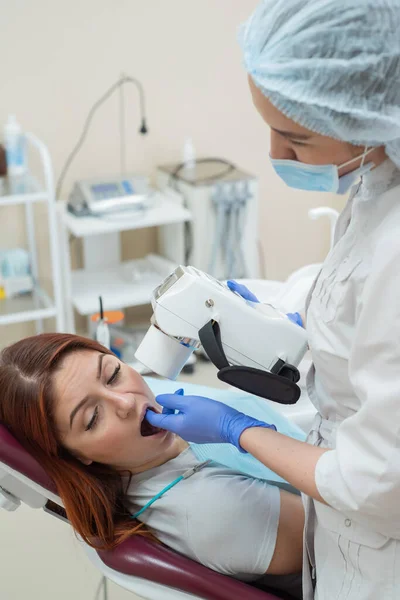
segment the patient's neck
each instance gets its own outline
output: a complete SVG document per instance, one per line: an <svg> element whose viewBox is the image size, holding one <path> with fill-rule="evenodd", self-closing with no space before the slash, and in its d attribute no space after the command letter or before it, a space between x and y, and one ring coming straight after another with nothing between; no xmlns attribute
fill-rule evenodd
<svg viewBox="0 0 400 600"><path fill-rule="evenodd" d="M189 447L189 443L177 436L175 436L173 441L166 451L150 463L141 466L137 466L133 469L130 468L129 470L132 474L136 474L141 473L160 466L175 458L181 454L185 450Z"/></svg>
<svg viewBox="0 0 400 600"><path fill-rule="evenodd" d="M184 440L178 436L175 436L174 442L165 454L160 459L160 465L165 463L175 458L181 454L185 450L189 447L189 443Z"/></svg>

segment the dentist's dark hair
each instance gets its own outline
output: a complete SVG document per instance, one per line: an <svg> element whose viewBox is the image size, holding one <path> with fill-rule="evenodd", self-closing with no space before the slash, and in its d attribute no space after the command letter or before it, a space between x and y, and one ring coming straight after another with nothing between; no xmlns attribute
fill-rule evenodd
<svg viewBox="0 0 400 600"><path fill-rule="evenodd" d="M86 467L66 449L60 442L53 415L54 397L53 375L62 365L63 360L69 353L85 350L113 354L96 341L73 335L52 333L39 335L24 339L4 349L0 354L0 421L20 443L39 463L53 481L62 500L69 520L74 529L86 543L97 549L112 549L131 535L138 534L153 538L149 531L137 521L131 519L124 502L127 483L123 484L123 474L108 466L96 462Z"/></svg>

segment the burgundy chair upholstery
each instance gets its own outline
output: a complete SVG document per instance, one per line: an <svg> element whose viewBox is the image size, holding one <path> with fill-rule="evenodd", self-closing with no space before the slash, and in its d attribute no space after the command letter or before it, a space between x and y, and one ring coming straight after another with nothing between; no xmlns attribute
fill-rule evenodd
<svg viewBox="0 0 400 600"><path fill-rule="evenodd" d="M115 570L140 577L187 592L208 600L279 600L276 596L215 572L175 552L164 546L155 544L143 538L133 537L110 552L99 552L99 556L106 565Z"/></svg>
<svg viewBox="0 0 400 600"><path fill-rule="evenodd" d="M13 469L24 475L46 489L56 494L57 492L55 485L40 465L21 445L10 433L4 426L0 424L0 461L6 464Z"/></svg>
<svg viewBox="0 0 400 600"><path fill-rule="evenodd" d="M279 600L276 596L215 572L161 545L153 543L143 538L136 536L119 545L116 549L109 551L100 551L99 555L104 564L110 568L128 575L139 577L195 595L208 600ZM0 423L0 461L24 475L49 491L57 493L54 484L39 464Z"/></svg>

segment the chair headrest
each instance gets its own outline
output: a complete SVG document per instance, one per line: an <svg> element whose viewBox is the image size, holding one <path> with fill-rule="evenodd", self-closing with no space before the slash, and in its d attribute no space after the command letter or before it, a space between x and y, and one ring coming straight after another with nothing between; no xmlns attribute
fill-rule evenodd
<svg viewBox="0 0 400 600"><path fill-rule="evenodd" d="M57 493L55 485L40 465L22 446L1 423L0 426L0 462L4 463L16 471L17 471L53 493Z"/></svg>

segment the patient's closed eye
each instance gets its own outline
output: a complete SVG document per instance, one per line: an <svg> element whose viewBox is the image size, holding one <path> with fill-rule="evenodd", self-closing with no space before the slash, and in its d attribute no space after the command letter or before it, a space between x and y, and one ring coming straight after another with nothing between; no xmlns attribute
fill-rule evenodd
<svg viewBox="0 0 400 600"><path fill-rule="evenodd" d="M97 406L96 405L93 415L88 424L85 428L85 432L86 431L93 429L96 425L98 418L99 411L99 407Z"/></svg>
<svg viewBox="0 0 400 600"><path fill-rule="evenodd" d="M118 381L120 373L121 367L122 366L118 363L112 375L107 382L107 385L109 385Z"/></svg>

